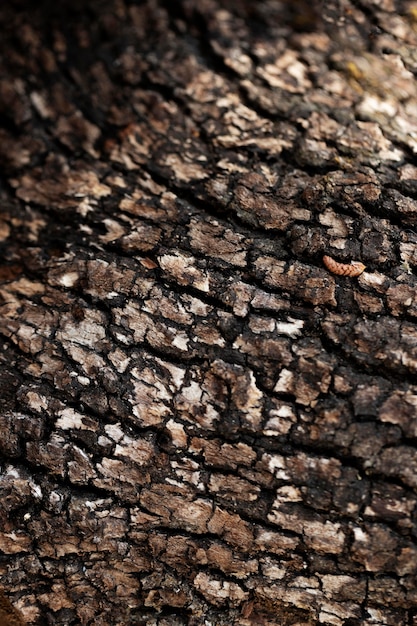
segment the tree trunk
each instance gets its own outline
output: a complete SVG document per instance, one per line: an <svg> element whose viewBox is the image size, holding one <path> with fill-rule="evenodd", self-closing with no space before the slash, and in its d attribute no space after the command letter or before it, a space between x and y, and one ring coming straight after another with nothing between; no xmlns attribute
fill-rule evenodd
<svg viewBox="0 0 417 626"><path fill-rule="evenodd" d="M2 167L0 233L3 255L0 271L0 426L0 617L4 624L124 626L251 625L400 626L417 624L417 271L417 84L417 10L412 2L331 0L323 3L235 0L103 0L29 3L16 1L1 3L0 156Z"/></svg>

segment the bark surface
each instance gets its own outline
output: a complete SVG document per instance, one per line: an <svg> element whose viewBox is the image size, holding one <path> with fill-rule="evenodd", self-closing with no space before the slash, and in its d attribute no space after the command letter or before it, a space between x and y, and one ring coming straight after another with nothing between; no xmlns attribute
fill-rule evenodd
<svg viewBox="0 0 417 626"><path fill-rule="evenodd" d="M401 626L417 624L417 166L417 5L393 0L308 2L191 0L174 1L76 0L70 2L0 3L0 109L0 237L2 256L0 271L0 616L10 624L118 626L250 625ZM322 264L323 254L343 263L362 262L367 268L358 278L333 274Z"/></svg>

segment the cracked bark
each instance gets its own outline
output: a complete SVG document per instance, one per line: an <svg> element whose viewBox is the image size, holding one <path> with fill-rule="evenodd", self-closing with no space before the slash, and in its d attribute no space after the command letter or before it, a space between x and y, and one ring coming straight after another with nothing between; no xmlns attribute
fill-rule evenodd
<svg viewBox="0 0 417 626"><path fill-rule="evenodd" d="M178 625L417 625L417 297L417 172L413 155L417 151L416 74L417 14L413 2L333 0L313 9L303 2L179 1L78 0L29 8L23 1L1 5L0 140L1 185L0 350L0 617L11 624ZM356 279L331 275L322 265L323 253L343 262L362 261L368 268Z"/></svg>

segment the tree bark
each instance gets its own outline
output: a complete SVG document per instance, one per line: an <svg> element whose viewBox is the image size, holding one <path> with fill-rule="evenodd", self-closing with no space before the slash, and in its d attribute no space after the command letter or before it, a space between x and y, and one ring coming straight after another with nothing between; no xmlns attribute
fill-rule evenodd
<svg viewBox="0 0 417 626"><path fill-rule="evenodd" d="M221 625L340 626L417 624L417 277L417 85L417 11L412 2L331 0L323 3L229 0L143 0L74 0L70 2L11 2L0 5L0 140L1 184L0 351L0 616L6 624L55 625ZM323 263L323 254L347 265L356 260L367 267L358 277L332 273Z"/></svg>

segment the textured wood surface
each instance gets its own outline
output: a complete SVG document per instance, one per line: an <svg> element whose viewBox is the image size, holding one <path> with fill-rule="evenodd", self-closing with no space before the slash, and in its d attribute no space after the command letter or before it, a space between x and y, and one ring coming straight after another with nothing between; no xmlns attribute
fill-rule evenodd
<svg viewBox="0 0 417 626"><path fill-rule="evenodd" d="M0 3L0 246L0 578L2 590L30 626L237 625L409 626L417 623L417 199L417 6L413 2L340 0L320 3L267 1L75 0L71 2ZM332 275L323 265L323 255L367 265L358 278Z"/></svg>

